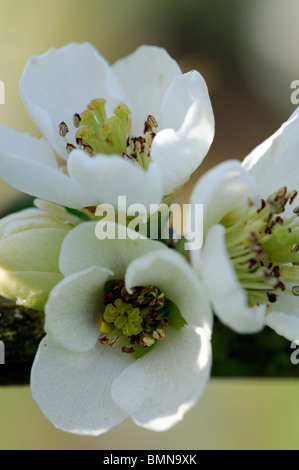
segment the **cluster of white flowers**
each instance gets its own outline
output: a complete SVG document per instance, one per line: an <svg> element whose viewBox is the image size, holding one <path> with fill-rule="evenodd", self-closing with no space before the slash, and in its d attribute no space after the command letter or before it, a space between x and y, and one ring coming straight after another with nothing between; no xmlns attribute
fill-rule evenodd
<svg viewBox="0 0 299 470"><path fill-rule="evenodd" d="M118 196L125 196L128 204L141 204L146 208L170 200L200 164L208 151L214 137L214 117L205 81L196 70L183 74L175 61L162 48L145 46L111 66L89 43L68 45L30 58L22 77L20 87L24 105L44 136L40 139L0 126L0 177L20 190L36 197L36 207L13 214L0 220L0 294L24 306L45 311L45 336L38 349L31 373L31 393L42 411L56 427L73 433L98 435L117 425L129 416L140 426L157 431L167 430L179 421L201 396L209 379L212 359L211 340L214 312L223 323L239 333L259 332L266 324L291 341L299 338L298 298L299 294L299 209L294 203L297 193L296 153L299 148L298 111L270 138L251 153L243 162L228 161L212 169L197 182L191 198L190 230L198 220L193 217L196 204L203 204L203 247L184 257L173 242L149 239L139 231L126 230L131 236L100 240L96 235L96 227L103 222L96 212L98 204L110 204L117 210ZM115 230L117 221L105 221L105 228ZM131 220L125 216L119 224Z"/></svg>

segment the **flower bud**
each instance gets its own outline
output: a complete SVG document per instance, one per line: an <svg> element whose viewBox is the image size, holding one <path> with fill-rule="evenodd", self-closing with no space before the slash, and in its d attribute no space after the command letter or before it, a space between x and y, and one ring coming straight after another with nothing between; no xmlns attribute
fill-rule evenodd
<svg viewBox="0 0 299 470"><path fill-rule="evenodd" d="M63 208L54 204L39 200L35 200L36 208L25 209L7 216L0 220L0 295L14 301L19 305L38 310L43 310L50 291L63 277L59 270L58 260L62 242L67 233L80 221Z"/></svg>

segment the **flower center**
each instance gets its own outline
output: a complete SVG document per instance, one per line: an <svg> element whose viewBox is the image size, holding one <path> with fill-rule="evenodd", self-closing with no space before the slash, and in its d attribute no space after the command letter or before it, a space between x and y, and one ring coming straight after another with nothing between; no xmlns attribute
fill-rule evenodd
<svg viewBox="0 0 299 470"><path fill-rule="evenodd" d="M114 346L120 343L123 344L122 349L124 353L134 354L136 358L140 357L147 352L156 342L165 338L165 329L168 325L180 330L186 323L176 306L166 298L164 294L156 286L140 286L132 288L132 294L128 293L122 280L116 280L107 282L104 297L104 306L100 318L100 330L101 334L98 340L103 344Z"/></svg>
<svg viewBox="0 0 299 470"><path fill-rule="evenodd" d="M287 187L283 187L268 197L267 201L262 200L261 208L257 209L255 205L249 202L248 207L234 210L224 216L221 222L226 228L225 236L227 249L239 281L247 293L249 306L276 302L279 292L283 291L299 296L299 285L297 285L299 277L299 232L299 207L294 208L292 217L286 218L279 216L284 212L287 203L292 204L297 194L295 190L287 191Z"/></svg>
<svg viewBox="0 0 299 470"><path fill-rule="evenodd" d="M114 116L107 118L105 107L106 99L94 99L87 105L87 109L80 114L76 113L73 117L73 124L76 129L76 145L66 142L66 149L68 153L77 148L82 149L91 157L99 153L109 155L114 154L118 154L137 163L147 170L151 161L150 154L152 142L156 134L158 124L156 120L152 115L148 115L144 125L144 136L133 137L129 135L130 129L130 118L131 110L124 104L119 104L114 110ZM59 123L59 134L65 139L69 129L65 122Z"/></svg>

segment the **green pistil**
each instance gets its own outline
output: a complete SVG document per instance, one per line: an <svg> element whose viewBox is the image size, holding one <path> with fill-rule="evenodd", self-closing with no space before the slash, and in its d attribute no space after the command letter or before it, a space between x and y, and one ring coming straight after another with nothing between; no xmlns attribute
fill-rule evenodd
<svg viewBox="0 0 299 470"><path fill-rule="evenodd" d="M103 313L103 318L105 322L109 323L113 323L115 327L121 330L125 336L138 335L143 330L141 325L143 320L139 308L134 308L130 303L124 303L121 299L117 299L114 303L114 305L111 303L106 305L105 309Z"/></svg>
<svg viewBox="0 0 299 470"><path fill-rule="evenodd" d="M61 137L65 139L66 143L66 149L68 153L77 148L82 149L91 157L99 153L108 155L117 154L138 164L145 170L147 170L151 161L150 155L151 147L158 125L154 117L149 115L144 124L144 136L135 137L129 135L130 129L130 118L131 110L124 104L119 104L113 111L114 115L108 118L105 109L106 100L101 98L92 100L81 114L76 113L73 117L73 123L76 130L76 146L72 143L67 142L66 136L69 131L66 122L61 122L58 129Z"/></svg>
<svg viewBox="0 0 299 470"><path fill-rule="evenodd" d="M245 208L233 210L222 219L220 223L226 227L226 246L239 281L247 293L249 306L277 301L279 292L286 291L298 296L299 286L293 285L289 291L284 283L299 283L299 268L295 267L299 262L299 234L298 207L293 210L295 215L287 219L283 219L279 214L283 213L287 203L292 204L297 194L296 190L288 192L285 187L280 189L270 196L266 202L262 200L262 207L258 209L251 203Z"/></svg>
<svg viewBox="0 0 299 470"><path fill-rule="evenodd" d="M124 281L110 281L106 286L104 298L104 307L101 315L100 328L101 334L99 339L102 344L106 344L113 346L117 344L121 341L124 345L121 350L126 353L134 353L135 357L139 357L149 350L156 342L165 338L165 329L169 323L173 328L179 329L183 327L186 323L179 311L164 295L159 289L154 286L146 286L136 287L132 289L132 294L128 293L124 285Z"/></svg>
<svg viewBox="0 0 299 470"><path fill-rule="evenodd" d="M77 132L76 135L77 140L82 140L82 146L87 145L92 148L94 154L98 153L111 154L120 154L120 155L126 151L126 118L131 113L128 107L123 104L118 105L114 111L115 115L107 119L105 109L105 100L98 99L100 100L94 100L88 105L87 109L80 114L80 127Z"/></svg>
<svg viewBox="0 0 299 470"><path fill-rule="evenodd" d="M96 118L99 124L99 125L103 125L106 121L107 117L105 109L106 100L104 99L94 99L87 105L87 109L93 111Z"/></svg>

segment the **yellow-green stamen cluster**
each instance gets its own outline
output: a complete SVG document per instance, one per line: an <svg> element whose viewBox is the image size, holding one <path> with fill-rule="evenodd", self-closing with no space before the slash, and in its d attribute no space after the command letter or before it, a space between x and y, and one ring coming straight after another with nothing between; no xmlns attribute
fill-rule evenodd
<svg viewBox="0 0 299 470"><path fill-rule="evenodd" d="M152 142L156 134L154 131L158 126L158 124L153 116L149 115L144 124L144 136L140 136L136 137L129 135L130 129L130 120L131 110L124 104L120 104L113 110L114 116L107 118L105 107L106 99L94 99L87 105L87 109L80 114L76 113L73 117L73 124L76 129L76 145L66 142L66 149L68 153L77 148L82 149L90 156L98 154L105 154L107 155L118 154L137 163L147 170L151 160L150 153ZM65 139L69 131L66 123L62 122L59 125L59 134Z"/></svg>
<svg viewBox="0 0 299 470"><path fill-rule="evenodd" d="M294 215L288 218L283 218L279 215L284 212L287 203L292 204L297 194L295 190L288 192L285 186L270 196L266 201L262 200L261 208L257 209L255 205L249 203L247 208L242 208L231 211L220 222L226 229L226 246L239 281L247 293L249 306L275 302L280 292L285 291L297 296L299 295L299 267L299 221L298 217L299 211L298 207L293 210Z"/></svg>
<svg viewBox="0 0 299 470"><path fill-rule="evenodd" d="M128 107L124 104L118 105L114 110L114 116L107 118L105 108L106 101L103 99L95 99L88 104L87 109L80 114L80 120L79 127L76 133L76 142L84 148L87 146L90 150L89 154L103 153L108 155L113 154L122 154L126 149L127 118L131 113Z"/></svg>
<svg viewBox="0 0 299 470"><path fill-rule="evenodd" d="M107 304L103 313L103 320L108 323L113 324L117 328L121 330L125 336L138 335L143 330L141 325L143 320L138 307L133 308L132 304L124 303L119 297L113 304L111 303Z"/></svg>
<svg viewBox="0 0 299 470"><path fill-rule="evenodd" d="M148 348L154 345L156 341L164 340L165 334L165 329L168 323L169 302L158 288L154 286L146 286L134 287L131 295L127 291L123 281L110 281L104 296L104 306L101 314L100 325L100 330L101 334L99 339L102 344L106 344L113 346L121 341L124 345L121 350L126 353L135 353L136 349L144 348Z"/></svg>

